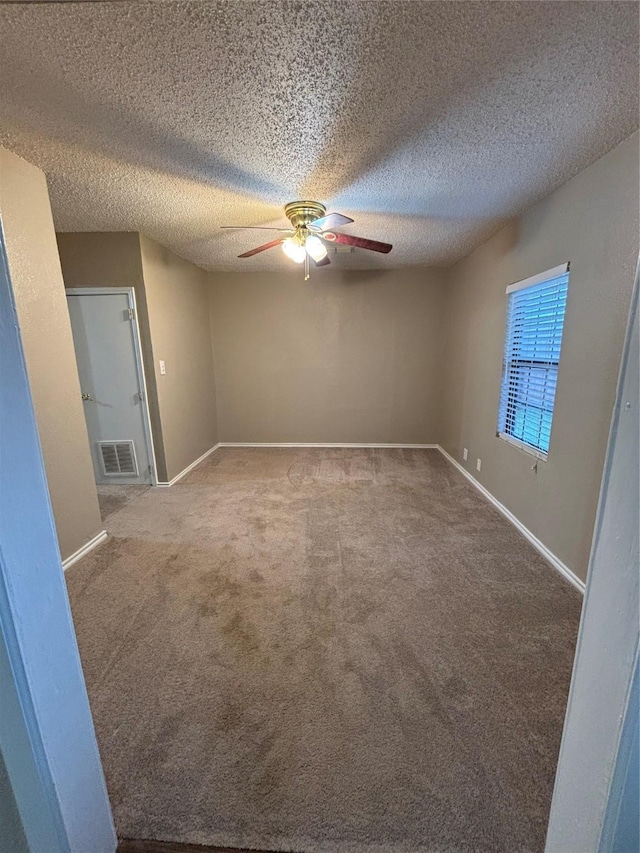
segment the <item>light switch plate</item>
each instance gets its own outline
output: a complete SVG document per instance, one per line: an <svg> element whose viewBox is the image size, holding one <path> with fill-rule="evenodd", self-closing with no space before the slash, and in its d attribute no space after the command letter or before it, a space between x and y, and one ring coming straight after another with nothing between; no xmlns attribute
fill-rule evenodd
<svg viewBox="0 0 640 853"><path fill-rule="evenodd" d="M481 459L479 458L478 457L476 465L477 471L481 471Z"/></svg>
<svg viewBox="0 0 640 853"><path fill-rule="evenodd" d="M465 448L463 450L463 461L467 461L468 457L468 450L469 449Z"/></svg>
<svg viewBox="0 0 640 853"><path fill-rule="evenodd" d="M166 364L164 360L159 360L159 366L161 376L166 374Z"/></svg>

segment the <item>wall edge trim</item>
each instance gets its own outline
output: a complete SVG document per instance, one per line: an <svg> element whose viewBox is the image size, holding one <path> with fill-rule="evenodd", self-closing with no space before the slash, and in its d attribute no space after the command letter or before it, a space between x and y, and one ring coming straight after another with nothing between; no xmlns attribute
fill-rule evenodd
<svg viewBox="0 0 640 853"><path fill-rule="evenodd" d="M253 447L276 448L363 448L416 449L439 449L439 445L435 444L412 444L390 443L334 443L284 442L221 442L216 446L221 447Z"/></svg>
<svg viewBox="0 0 640 853"><path fill-rule="evenodd" d="M108 534L106 530L102 530L77 550L64 560L62 562L62 568L65 571L92 550L100 544L107 538Z"/></svg>
<svg viewBox="0 0 640 853"><path fill-rule="evenodd" d="M169 481L165 482L160 481L155 484L155 487L161 487L165 488L170 487L180 480L201 462L221 446L224 446L220 443L217 443L194 461L173 478Z"/></svg>
<svg viewBox="0 0 640 853"><path fill-rule="evenodd" d="M509 510L499 501L439 444L438 449L445 458L464 475L467 480L525 537L547 562L578 590L584 595L586 584L545 545Z"/></svg>

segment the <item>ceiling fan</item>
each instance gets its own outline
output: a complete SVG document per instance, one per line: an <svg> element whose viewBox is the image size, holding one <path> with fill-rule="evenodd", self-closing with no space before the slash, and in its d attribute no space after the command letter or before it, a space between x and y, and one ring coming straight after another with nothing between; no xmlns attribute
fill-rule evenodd
<svg viewBox="0 0 640 853"><path fill-rule="evenodd" d="M240 258L247 258L280 245L287 256L296 263L305 263L305 282L309 277L309 257L313 260L316 266L324 266L330 263L325 242L352 246L387 254L393 249L391 244L337 232L333 229L353 222L354 220L339 213L326 213L326 207L318 202L305 200L288 203L284 208L285 214L291 223L291 228L285 229L260 226L221 226L225 228L245 228L253 230L268 230L277 231L285 235L239 255Z"/></svg>

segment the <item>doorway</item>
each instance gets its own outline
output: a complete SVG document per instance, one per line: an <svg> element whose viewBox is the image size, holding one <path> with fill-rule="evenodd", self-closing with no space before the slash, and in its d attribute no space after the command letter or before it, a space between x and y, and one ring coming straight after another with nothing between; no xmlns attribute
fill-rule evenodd
<svg viewBox="0 0 640 853"><path fill-rule="evenodd" d="M88 435L96 483L100 485L155 485L157 480L134 292L132 288L80 288L66 291Z"/></svg>

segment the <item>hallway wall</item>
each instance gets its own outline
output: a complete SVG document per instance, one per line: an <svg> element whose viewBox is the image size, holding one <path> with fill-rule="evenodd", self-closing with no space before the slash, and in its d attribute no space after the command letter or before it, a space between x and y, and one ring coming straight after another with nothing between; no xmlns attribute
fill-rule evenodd
<svg viewBox="0 0 640 853"><path fill-rule="evenodd" d="M101 531L102 527L84 416L71 330L46 181L42 172L13 153L0 148L0 215L33 401L62 558L68 557Z"/></svg>
<svg viewBox="0 0 640 853"><path fill-rule="evenodd" d="M208 273L140 233L140 248L153 354L152 369L156 385L166 467L166 478L168 482L216 444L218 439L216 396L211 329L209 315L209 284ZM160 374L159 360L165 361L166 373Z"/></svg>

